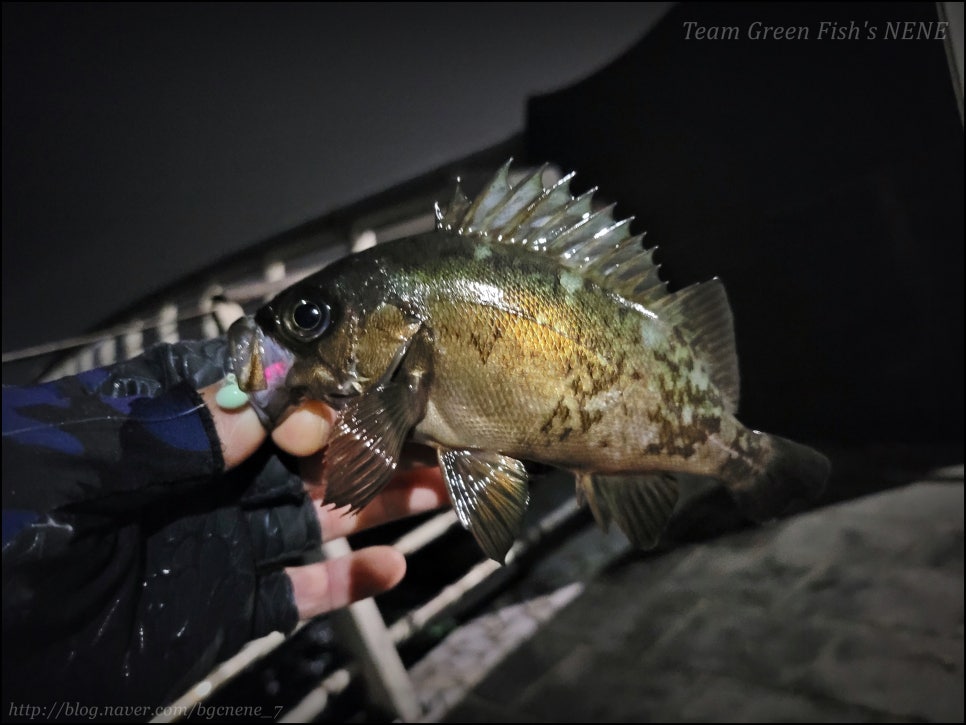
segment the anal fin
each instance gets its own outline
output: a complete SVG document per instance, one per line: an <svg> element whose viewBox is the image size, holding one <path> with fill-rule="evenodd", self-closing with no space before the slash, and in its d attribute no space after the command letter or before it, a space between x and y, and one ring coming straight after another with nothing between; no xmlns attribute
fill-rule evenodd
<svg viewBox="0 0 966 725"><path fill-rule="evenodd" d="M465 529L469 530L485 553L491 558L502 563L519 532L529 501L526 470L520 461L497 453L483 451L440 449L438 455L441 471L459 520Z"/></svg>
<svg viewBox="0 0 966 725"><path fill-rule="evenodd" d="M578 500L589 505L598 524L607 531L611 520L616 523L633 545L646 550L655 547L670 518L678 498L678 485L674 476L666 471L647 474L615 475L599 475L579 474L577 478L577 490Z"/></svg>

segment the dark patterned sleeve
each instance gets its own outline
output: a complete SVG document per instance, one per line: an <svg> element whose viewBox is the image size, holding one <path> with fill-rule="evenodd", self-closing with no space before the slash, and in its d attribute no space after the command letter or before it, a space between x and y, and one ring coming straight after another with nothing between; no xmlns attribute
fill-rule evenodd
<svg viewBox="0 0 966 725"><path fill-rule="evenodd" d="M191 380L171 381L170 386L146 390L144 386L128 385L136 395L119 394L116 373L109 367L31 387L4 387L2 397L3 456L3 539L5 544L24 527L42 520L55 510L92 513L122 510L207 479L224 470L224 459L211 415Z"/></svg>
<svg viewBox="0 0 966 725"><path fill-rule="evenodd" d="M292 585L282 568L318 551L321 535L315 510L291 461L280 458L268 444L227 473L210 411L196 391L224 376L224 340L160 344L131 361L43 385L3 389L3 474L2 661L3 703L66 701L99 705L143 705L168 703L246 642L273 630L291 631L299 620Z"/></svg>

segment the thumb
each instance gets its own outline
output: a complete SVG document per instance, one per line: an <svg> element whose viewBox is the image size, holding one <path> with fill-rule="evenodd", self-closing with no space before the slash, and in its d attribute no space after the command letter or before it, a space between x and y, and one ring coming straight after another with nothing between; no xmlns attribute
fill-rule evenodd
<svg viewBox="0 0 966 725"><path fill-rule="evenodd" d="M268 435L251 406L245 406L241 409L229 411L222 408L215 402L215 397L222 384L220 382L201 389L200 393L212 416L217 434L221 442L226 469L230 469L241 463L258 449Z"/></svg>

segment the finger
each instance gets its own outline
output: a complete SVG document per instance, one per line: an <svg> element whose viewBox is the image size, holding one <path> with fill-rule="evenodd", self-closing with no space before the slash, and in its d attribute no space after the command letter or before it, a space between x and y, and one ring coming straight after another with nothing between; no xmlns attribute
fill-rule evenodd
<svg viewBox="0 0 966 725"><path fill-rule="evenodd" d="M294 597L300 619L305 619L346 606L353 602L379 594L393 587L400 582L406 572L406 561L402 554L387 545L366 548L343 557L306 566L285 569L291 580Z"/></svg>
<svg viewBox="0 0 966 725"><path fill-rule="evenodd" d="M306 401L272 431L272 438L277 445L290 454L301 457L308 456L316 453L324 447L328 440L337 415L336 411L319 401Z"/></svg>
<svg viewBox="0 0 966 725"><path fill-rule="evenodd" d="M397 479L402 471L412 468L435 467L439 464L436 450L424 445L407 442L404 446L396 476ZM300 462L300 473L311 495L321 498L323 493L320 487L323 480L325 465L325 456L323 451L304 457Z"/></svg>
<svg viewBox="0 0 966 725"><path fill-rule="evenodd" d="M221 386L221 382L203 388L199 391L211 414L222 447L226 470L233 468L250 456L259 447L266 437L266 432L252 408L247 405L241 409L229 411L222 408L215 402L215 397Z"/></svg>
<svg viewBox="0 0 966 725"><path fill-rule="evenodd" d="M439 508L448 503L449 498L438 467L420 467L397 473L392 482L363 509L357 514L350 514L348 506L336 509L331 506L316 507L324 540L330 540L346 536L385 523Z"/></svg>

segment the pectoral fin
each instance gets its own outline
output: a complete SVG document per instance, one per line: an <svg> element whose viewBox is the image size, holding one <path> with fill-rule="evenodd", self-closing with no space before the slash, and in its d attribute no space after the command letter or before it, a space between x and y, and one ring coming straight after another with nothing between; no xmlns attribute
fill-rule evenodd
<svg viewBox="0 0 966 725"><path fill-rule="evenodd" d="M354 399L345 405L325 453L323 476L324 503L338 507L349 506L355 511L365 506L388 482L397 467L403 444L409 432L424 415L431 367L428 331L415 336L395 377L385 384Z"/></svg>
<svg viewBox="0 0 966 725"><path fill-rule="evenodd" d="M372 391L345 406L325 454L323 477L324 503L342 507L348 505L354 511L365 506L389 480L396 468L405 437L415 423L412 419L409 393L403 385L390 384L382 388Z"/></svg>
<svg viewBox="0 0 966 725"><path fill-rule="evenodd" d="M471 532L482 549L489 557L501 563L505 562L506 555L519 532L529 501L526 470L520 461L500 454L480 451L440 449L438 455L442 473L461 524Z"/></svg>
<svg viewBox="0 0 966 725"><path fill-rule="evenodd" d="M577 492L578 500L589 505L599 525L606 530L611 521L615 521L633 545L647 550L656 546L667 524L678 498L677 482L672 474L660 472L651 474L638 474L627 476L582 474L577 476Z"/></svg>

